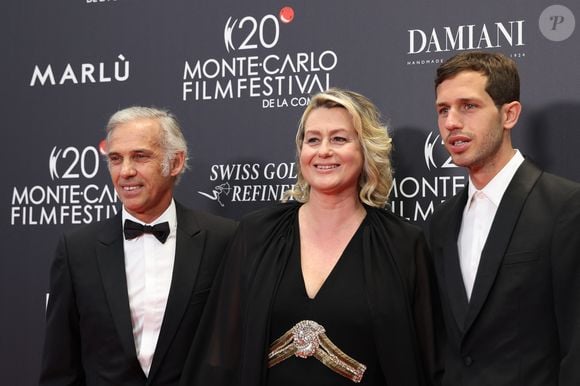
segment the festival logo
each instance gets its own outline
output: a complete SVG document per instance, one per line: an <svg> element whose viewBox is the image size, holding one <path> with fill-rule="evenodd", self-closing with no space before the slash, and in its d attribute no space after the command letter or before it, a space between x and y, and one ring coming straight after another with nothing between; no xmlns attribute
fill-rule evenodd
<svg viewBox="0 0 580 386"><path fill-rule="evenodd" d="M101 185L93 182L101 169L101 158L98 150L94 145L81 148L70 146L63 148L54 146L48 156L48 171L52 183L44 185L16 186L12 187L12 194L10 206L10 225L15 226L48 225L85 224L111 217L117 213L117 205L118 199L113 188L108 185Z"/></svg>
<svg viewBox="0 0 580 386"><path fill-rule="evenodd" d="M219 100L256 99L264 109L306 106L309 102L309 95L319 92L331 87L331 74L338 64L338 54L330 49L294 52L285 52L284 47L280 47L281 35L289 33L288 28L298 16L292 7L284 7L275 14L269 14L258 17L253 16L231 17L224 21L223 40L225 51L223 57L195 58L185 61L183 72L182 97L183 102L207 102Z"/></svg>
<svg viewBox="0 0 580 386"><path fill-rule="evenodd" d="M423 151L425 170L417 175L403 177L394 179L390 197L390 208L395 213L414 222L425 222L433 212L437 205L456 194L467 185L467 178L463 170L454 165L444 146L439 134L429 132L423 146Z"/></svg>
<svg viewBox="0 0 580 386"><path fill-rule="evenodd" d="M434 149L435 150L437 145L442 145L436 148L439 150L442 146L444 150L444 142L440 139L440 135L438 133L433 139L433 132L430 132L426 139L424 146L424 151L425 163L428 170L431 170L432 166L434 168L442 167L440 168L446 168L457 167L452 162L452 158L449 156L439 167L434 159L435 155Z"/></svg>

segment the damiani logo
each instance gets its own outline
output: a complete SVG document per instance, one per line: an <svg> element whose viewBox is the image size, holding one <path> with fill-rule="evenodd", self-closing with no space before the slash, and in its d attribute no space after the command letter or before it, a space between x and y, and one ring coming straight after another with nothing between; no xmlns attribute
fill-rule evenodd
<svg viewBox="0 0 580 386"><path fill-rule="evenodd" d="M434 27L430 30L414 29L408 30L409 36L409 47L408 54L433 53L455 51L498 48L507 45L512 47L525 45L524 41L523 30L525 20L515 20L506 22L496 22L492 24L474 25L476 24L462 25L453 27L447 26L440 28Z"/></svg>

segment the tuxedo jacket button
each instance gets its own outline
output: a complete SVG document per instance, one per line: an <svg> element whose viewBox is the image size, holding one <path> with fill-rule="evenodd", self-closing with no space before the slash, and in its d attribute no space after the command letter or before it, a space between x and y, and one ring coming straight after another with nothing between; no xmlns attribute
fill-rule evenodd
<svg viewBox="0 0 580 386"><path fill-rule="evenodd" d="M471 365L473 362L473 360L471 356L465 356L463 359L464 365L467 366L471 366Z"/></svg>

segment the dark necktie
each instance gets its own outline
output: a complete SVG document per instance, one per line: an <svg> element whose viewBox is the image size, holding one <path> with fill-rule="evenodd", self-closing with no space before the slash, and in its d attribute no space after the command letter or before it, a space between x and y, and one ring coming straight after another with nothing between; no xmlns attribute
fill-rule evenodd
<svg viewBox="0 0 580 386"><path fill-rule="evenodd" d="M145 225L126 219L124 225L124 235L127 240L133 239L147 233L153 234L161 243L165 243L165 242L169 235L170 231L168 222L159 223L153 226Z"/></svg>

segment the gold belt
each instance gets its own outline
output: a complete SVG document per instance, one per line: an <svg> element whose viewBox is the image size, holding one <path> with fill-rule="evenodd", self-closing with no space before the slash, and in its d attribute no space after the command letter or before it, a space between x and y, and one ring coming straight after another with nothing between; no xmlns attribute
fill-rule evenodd
<svg viewBox="0 0 580 386"><path fill-rule="evenodd" d="M331 342L325 333L324 327L313 321L309 320L305 320L298 323L279 338L271 344L268 356L268 367L270 368L294 355L301 358L305 358L313 356L330 369L356 383L360 382L366 369L365 365L360 363L343 352Z"/></svg>

